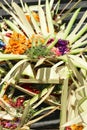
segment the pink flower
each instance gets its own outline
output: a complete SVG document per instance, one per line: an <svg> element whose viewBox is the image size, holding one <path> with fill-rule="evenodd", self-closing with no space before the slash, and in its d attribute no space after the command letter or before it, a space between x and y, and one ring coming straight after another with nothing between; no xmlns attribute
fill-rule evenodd
<svg viewBox="0 0 87 130"><path fill-rule="evenodd" d="M54 47L50 50L55 54L55 55L60 56L61 54L58 48Z"/></svg>

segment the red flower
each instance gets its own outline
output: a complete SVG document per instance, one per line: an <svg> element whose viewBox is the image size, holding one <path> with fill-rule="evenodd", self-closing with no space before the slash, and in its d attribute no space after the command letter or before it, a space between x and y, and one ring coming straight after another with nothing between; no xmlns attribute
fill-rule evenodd
<svg viewBox="0 0 87 130"><path fill-rule="evenodd" d="M64 129L66 130L72 130L69 126Z"/></svg>
<svg viewBox="0 0 87 130"><path fill-rule="evenodd" d="M24 97L18 97L16 101L16 106L18 107L23 106L23 103L25 99Z"/></svg>

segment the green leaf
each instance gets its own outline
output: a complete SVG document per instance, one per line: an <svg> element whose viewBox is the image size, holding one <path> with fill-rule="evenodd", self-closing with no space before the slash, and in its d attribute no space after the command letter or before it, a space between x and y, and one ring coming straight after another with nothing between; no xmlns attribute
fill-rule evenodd
<svg viewBox="0 0 87 130"><path fill-rule="evenodd" d="M25 8L24 5L23 0L20 0L21 5L24 12L25 12Z"/></svg>
<svg viewBox="0 0 87 130"><path fill-rule="evenodd" d="M16 66L15 64L13 68L12 66L12 68L2 80L0 84L1 86L5 81L7 83L8 82L11 77L12 79L11 75L19 66L20 68L20 64L21 65L28 60L22 60L18 62L17 61Z"/></svg>
<svg viewBox="0 0 87 130"><path fill-rule="evenodd" d="M27 116L31 110L30 101L29 99L25 107L22 115L21 118L20 124L19 124L17 129L21 128L26 122L25 123ZM29 118L29 117L28 116L28 118Z"/></svg>
<svg viewBox="0 0 87 130"><path fill-rule="evenodd" d="M86 70L87 70L87 62L83 60L83 59L76 55L69 55L69 57L74 65L80 68L82 68Z"/></svg>
<svg viewBox="0 0 87 130"><path fill-rule="evenodd" d="M40 4L39 7L39 11L38 9L39 14L40 22L41 31L44 36L47 36L48 32L47 33L47 28L46 17L44 12Z"/></svg>
<svg viewBox="0 0 87 130"><path fill-rule="evenodd" d="M46 15L48 27L49 33L54 34L54 28L52 19L50 7L48 0L46 0Z"/></svg>
<svg viewBox="0 0 87 130"><path fill-rule="evenodd" d="M47 58L40 58L36 63L34 67L35 68L43 64L46 59Z"/></svg>
<svg viewBox="0 0 87 130"><path fill-rule="evenodd" d="M59 76L58 71L59 73L58 68L54 67L56 68L44 67L39 69L38 69L36 77L36 79L42 81L46 81L48 83L50 82L57 83L55 82L59 83Z"/></svg>
<svg viewBox="0 0 87 130"><path fill-rule="evenodd" d="M67 76L63 83L62 89L61 102L61 108L60 119L60 130L64 130L66 128L61 127L66 121L67 117L67 104L68 90L68 78Z"/></svg>
<svg viewBox="0 0 87 130"><path fill-rule="evenodd" d="M48 46L47 45L47 49L48 51L54 47L58 40L57 36L54 41Z"/></svg>
<svg viewBox="0 0 87 130"><path fill-rule="evenodd" d="M11 11L9 3L8 5L9 9L5 7L1 2L0 5L7 13L13 17L16 22L24 31L28 37L32 35L33 33L34 35L34 30L33 29L27 20L23 11L15 2L12 2L12 6L14 7L14 11L13 8ZM15 10L16 13L14 13ZM17 16L18 14L18 18ZM16 16L16 14L17 14L17 15Z"/></svg>
<svg viewBox="0 0 87 130"><path fill-rule="evenodd" d="M23 34L23 33L19 28L19 27L9 20L4 19L5 23L14 31L18 33Z"/></svg>
<svg viewBox="0 0 87 130"><path fill-rule="evenodd" d="M76 78L76 80L77 78L81 85L85 84L84 83L84 80L82 76L81 75L81 74L74 65L71 59L69 57L68 60L68 67L70 68L68 68L70 72L71 69L74 74Z"/></svg>
<svg viewBox="0 0 87 130"><path fill-rule="evenodd" d="M10 9L12 10L12 7L7 0L3 0L5 3L9 8Z"/></svg>
<svg viewBox="0 0 87 130"><path fill-rule="evenodd" d="M59 73L59 78L63 80L66 79L67 75L69 75L70 71L69 73L67 66L61 66L57 68L59 68L58 75Z"/></svg>
<svg viewBox="0 0 87 130"><path fill-rule="evenodd" d="M83 47L84 48L78 48L70 50L70 54L75 55L80 53L87 52L87 49Z"/></svg>
<svg viewBox="0 0 87 130"><path fill-rule="evenodd" d="M27 20L25 15L22 9L14 2L12 2L12 6L14 9L17 15L21 21L24 26L25 26L25 31L24 29L25 33L26 33L30 36L35 33L34 32L34 31L32 27L29 23L28 20Z"/></svg>
<svg viewBox="0 0 87 130"><path fill-rule="evenodd" d="M9 117L9 120L13 120L14 117L16 117L17 112L16 114L16 109L13 107L2 98L0 96L0 107L1 107L5 110L7 111L5 112L6 111L2 111L0 114L2 114L2 116L0 118L4 119L7 118L7 121Z"/></svg>
<svg viewBox="0 0 87 130"><path fill-rule="evenodd" d="M65 61L60 61L56 63L50 68L54 68L59 66L63 64L64 62Z"/></svg>
<svg viewBox="0 0 87 130"><path fill-rule="evenodd" d="M85 35L81 36L81 38L74 43L71 47L73 47L70 49L74 49L80 47L81 47L87 44L87 39L86 41L87 35L87 34L83 34Z"/></svg>
<svg viewBox="0 0 87 130"><path fill-rule="evenodd" d="M85 20L87 17L87 11L85 11L85 12L80 20L76 26L67 38L67 40L68 40L72 39L73 41L72 37L75 36L75 35L79 30L83 24Z"/></svg>
<svg viewBox="0 0 87 130"><path fill-rule="evenodd" d="M47 94L48 90L50 90L52 86L53 85L49 85L49 86L44 88L41 92L42 93L37 94L30 99L30 106L36 103L37 103L37 101L41 99L43 96ZM27 103L26 101L25 103Z"/></svg>
<svg viewBox="0 0 87 130"><path fill-rule="evenodd" d="M45 101L49 96L52 92L55 86L56 85L52 85L52 83L48 88L48 90L46 94L35 104L34 103L33 109L37 108L38 107L44 102L45 102Z"/></svg>
<svg viewBox="0 0 87 130"><path fill-rule="evenodd" d="M40 114L41 113L45 112L46 111L54 108L54 106L51 106L43 108L42 109L37 111L37 112L34 113L33 117L34 117Z"/></svg>
<svg viewBox="0 0 87 130"><path fill-rule="evenodd" d="M55 14L59 14L58 13L60 6L60 0L57 0L59 1L55 4L53 12L55 10L56 10Z"/></svg>
<svg viewBox="0 0 87 130"><path fill-rule="evenodd" d="M31 18L32 23L37 34L38 32L38 34L41 33L41 31L38 25L38 24L33 16L31 11L27 4L25 4L25 7L27 12Z"/></svg>
<svg viewBox="0 0 87 130"><path fill-rule="evenodd" d="M31 64L28 63L26 67L24 69L22 73L22 75L26 75L30 77L30 78L34 78L34 75L33 70Z"/></svg>
<svg viewBox="0 0 87 130"><path fill-rule="evenodd" d="M63 20L68 17L70 13L71 13L74 8L75 10L75 7L82 1L80 0L79 0L76 2L75 3L68 11L66 11L60 19Z"/></svg>
<svg viewBox="0 0 87 130"><path fill-rule="evenodd" d="M83 97L78 103L78 110L80 108L84 111L86 111L87 109L87 97Z"/></svg>
<svg viewBox="0 0 87 130"><path fill-rule="evenodd" d="M86 32L87 32L87 24L85 24L79 32L75 35L73 37L70 41L72 43L73 43L77 40Z"/></svg>
<svg viewBox="0 0 87 130"><path fill-rule="evenodd" d="M30 5L29 7L31 11L38 11L38 5ZM41 4L40 6L44 8L45 6L45 4Z"/></svg>
<svg viewBox="0 0 87 130"><path fill-rule="evenodd" d="M65 30L64 35L65 33L64 39L66 39L71 30L72 27L77 17L80 10L80 8L76 10L70 20Z"/></svg>
<svg viewBox="0 0 87 130"><path fill-rule="evenodd" d="M73 119L76 115L76 105L77 107L76 101L76 97L75 92L71 89L72 85L73 84L69 85L68 96L69 94L68 98L68 102L67 105L68 103L67 108L67 121L69 121ZM74 110L74 108L75 108L75 109Z"/></svg>
<svg viewBox="0 0 87 130"><path fill-rule="evenodd" d="M15 60L20 59L18 60L23 59L25 59L29 58L25 55L13 54L4 54L0 53L0 61L11 60Z"/></svg>
<svg viewBox="0 0 87 130"><path fill-rule="evenodd" d="M0 1L0 7L4 9L9 15L10 13L10 12L8 8L6 8Z"/></svg>
<svg viewBox="0 0 87 130"><path fill-rule="evenodd" d="M52 9L54 2L54 0L50 0L50 11Z"/></svg>
<svg viewBox="0 0 87 130"><path fill-rule="evenodd" d="M79 113L81 114L77 116L70 121L62 125L61 128L63 128L67 126L71 126L72 125L81 123L82 121L85 122L86 124L87 120L87 111L83 111L85 112ZM82 120L82 119L83 119L84 120Z"/></svg>

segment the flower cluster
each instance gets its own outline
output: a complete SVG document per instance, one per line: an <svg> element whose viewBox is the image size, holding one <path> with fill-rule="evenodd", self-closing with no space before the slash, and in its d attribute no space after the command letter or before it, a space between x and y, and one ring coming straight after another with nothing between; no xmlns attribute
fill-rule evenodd
<svg viewBox="0 0 87 130"><path fill-rule="evenodd" d="M81 130L85 128L85 127L81 118L79 115L80 112L82 116L85 120L85 114L86 107L84 103L87 99L84 95L87 95L86 89L87 79L87 50L85 47L87 44L87 24L83 24L87 17L87 10L83 15L81 19L78 24L74 24L80 11L80 8L77 9L72 13L71 13L76 6L80 1L80 0L74 4L70 10L66 11L67 6L73 1L71 0L62 11L58 8L60 4L60 0L56 3L54 3L54 0L46 0L44 5L42 5L40 0L38 0L38 5L34 6L30 6L26 4L21 0L21 6L17 4L13 1L9 3L5 0L4 1L6 5L0 4L3 9L9 13L10 17L9 19L2 19L0 26L1 26L0 31L0 70L0 110L1 108L0 115L1 119L0 120L0 125L4 128L11 129L15 129L26 130L26 127L30 127L32 123L34 123L47 116L53 112L59 109L61 113L60 126L60 130ZM71 14L73 15L68 22L64 23L63 19ZM38 109L43 102L47 104L47 107L43 106L43 109ZM44 112L48 112L45 115L39 115ZM4 113L6 114L5 118L3 117ZM20 92L18 94L16 90Z"/></svg>
<svg viewBox="0 0 87 130"><path fill-rule="evenodd" d="M3 97L4 101L10 105L10 107L12 107L16 108L17 111L20 111L18 113L22 114L22 112L24 109L24 104L23 104L25 100L24 96L21 96L17 97L15 101L13 100L15 99L8 98L7 95L4 95ZM13 129L17 128L17 127L20 122L20 119L17 114L17 118L16 116L13 120L8 119L10 118L6 119L3 119L5 118L0 119L0 126L3 126L1 127L6 128L10 129L8 128Z"/></svg>
<svg viewBox="0 0 87 130"><path fill-rule="evenodd" d="M24 53L26 49L31 47L31 44L29 40L27 39L26 38L24 35L16 33L17 32L13 32L13 33L9 39L8 45L7 43L5 50L4 49L4 53L8 53L19 54L23 54Z"/></svg>

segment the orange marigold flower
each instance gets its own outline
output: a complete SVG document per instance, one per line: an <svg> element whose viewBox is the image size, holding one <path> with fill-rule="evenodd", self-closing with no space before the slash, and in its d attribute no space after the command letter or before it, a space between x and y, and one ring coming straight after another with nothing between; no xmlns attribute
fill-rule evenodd
<svg viewBox="0 0 87 130"><path fill-rule="evenodd" d="M36 12L32 12L32 14L36 21L39 22L40 20L39 21L39 16ZM31 22L31 19L29 14L25 14L26 17L29 22Z"/></svg>
<svg viewBox="0 0 87 130"><path fill-rule="evenodd" d="M9 101L8 97L9 96L5 95L3 96L3 100L7 102L8 104Z"/></svg>
<svg viewBox="0 0 87 130"><path fill-rule="evenodd" d="M30 18L31 17L27 14L25 14L26 17L29 22L31 21Z"/></svg>
<svg viewBox="0 0 87 130"><path fill-rule="evenodd" d="M36 12L32 12L33 15L36 21L39 22L40 21L39 18L38 14Z"/></svg>
<svg viewBox="0 0 87 130"><path fill-rule="evenodd" d="M25 37L27 36L17 33L18 32L13 32L13 34L12 34L10 39L9 40L8 44L6 46L5 53L9 53L18 54L23 54L27 49L28 48L32 47L31 46L30 40Z"/></svg>
<svg viewBox="0 0 87 130"><path fill-rule="evenodd" d="M70 127L71 129L72 130L83 130L84 126L83 128L83 125L79 124L77 125L75 124Z"/></svg>

